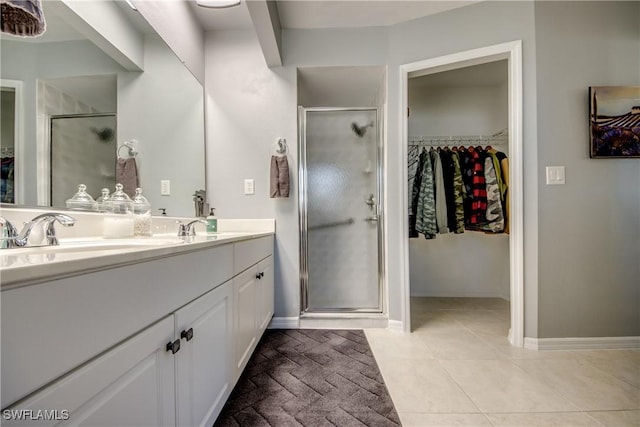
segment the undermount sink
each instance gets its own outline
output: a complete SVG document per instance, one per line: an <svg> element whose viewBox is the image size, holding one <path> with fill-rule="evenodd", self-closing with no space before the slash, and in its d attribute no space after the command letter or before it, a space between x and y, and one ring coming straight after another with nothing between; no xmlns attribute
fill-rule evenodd
<svg viewBox="0 0 640 427"><path fill-rule="evenodd" d="M3 254L19 255L24 254L51 253L80 252L131 249L167 246L171 246L184 243L184 239L174 238L140 238L108 239L97 238L93 239L60 239L59 245L53 246L32 246L8 249Z"/></svg>

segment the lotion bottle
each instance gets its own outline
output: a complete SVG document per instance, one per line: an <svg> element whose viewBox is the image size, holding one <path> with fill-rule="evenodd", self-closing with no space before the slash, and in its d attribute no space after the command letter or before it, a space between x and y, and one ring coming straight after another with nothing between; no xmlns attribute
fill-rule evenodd
<svg viewBox="0 0 640 427"><path fill-rule="evenodd" d="M215 216L215 211L214 213L215 208L211 208L209 216L208 215L206 219L207 223L207 233L217 233L217 219Z"/></svg>

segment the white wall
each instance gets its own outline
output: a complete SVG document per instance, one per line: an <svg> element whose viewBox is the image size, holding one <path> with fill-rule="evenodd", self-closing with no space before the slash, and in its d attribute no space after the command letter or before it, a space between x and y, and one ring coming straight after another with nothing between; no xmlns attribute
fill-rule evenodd
<svg viewBox="0 0 640 427"><path fill-rule="evenodd" d="M491 135L508 127L508 89L507 84L488 86L469 86L421 87L410 83L414 79L409 79L409 99L410 115L408 121L408 136ZM507 148L506 144L501 151Z"/></svg>
<svg viewBox="0 0 640 427"><path fill-rule="evenodd" d="M276 232L275 246L276 317L293 317L299 314L298 265L298 231L296 170L297 160L295 68L268 69L254 33L249 31L208 32L206 39L206 80L205 84L207 121L206 131L207 145L207 190L210 203L220 218L276 218ZM289 199L270 199L268 185L270 157L274 153L274 143L280 136L287 139L291 182ZM243 181L246 177L255 179L255 194L248 196L243 195Z"/></svg>
<svg viewBox="0 0 640 427"><path fill-rule="evenodd" d="M193 195L196 190L204 189L205 183L203 89L194 77L183 65L158 35L147 35L145 39L145 71L141 73L123 72L118 74L118 143L132 139L138 140L139 153L136 158L140 184L155 213L159 214L158 208L166 208L169 216L195 216ZM171 195L165 196L160 194L160 180L171 180Z"/></svg>
<svg viewBox="0 0 640 427"><path fill-rule="evenodd" d="M537 232L537 185L536 90L534 9L532 2L482 2L470 6L408 22L391 27L388 40L389 88L389 108L387 162L389 166L387 178L387 213L389 256L388 268L389 282L392 289L390 296L390 317L395 320L401 317L403 297L402 285L404 260L403 247L405 238L402 228L405 212L403 200L404 186L401 170L406 160L401 158L400 123L399 65L449 54L521 39L523 49L524 131L524 184L525 210L524 214L525 278L525 336L536 336L537 332Z"/></svg>
<svg viewBox="0 0 640 427"><path fill-rule="evenodd" d="M529 195L527 217L530 224L524 237L528 240L527 261L535 265L537 254L536 238L537 232L535 145L535 42L533 27L533 5L527 2L483 2L475 5L385 28L314 30L283 30L283 67L268 70L253 31L208 32L206 42L207 140L207 185L212 204L219 209L220 217L275 217L277 225L276 256L276 317L298 316L299 308L297 185L296 102L296 67L321 66L337 66L388 65L387 87L388 107L385 160L387 255L386 270L390 289L388 311L391 319L400 320L402 311L402 277L404 236L402 230L404 211L402 204L402 164L399 136L399 65L458 51L520 39L524 40L525 100L525 154L527 164L525 189ZM279 136L287 137L290 150L289 159L293 182L292 195L289 200L272 200L267 197L267 181L272 142ZM242 196L242 179L256 178L256 196ZM535 336L537 310L527 312L527 336ZM527 270L527 289L537 300L535 275L537 268Z"/></svg>
<svg viewBox="0 0 640 427"><path fill-rule="evenodd" d="M467 231L462 234L438 234L435 239L413 238L409 240L409 251L411 296L462 297L500 297L509 300L509 238L506 234L490 235L479 232ZM410 79L408 88L410 115L408 122L410 136L483 135L490 135L508 126L508 102L506 84L486 86L470 86L463 82L458 86L428 86L417 84L416 79ZM507 154L509 147L505 144L493 147Z"/></svg>
<svg viewBox="0 0 640 427"><path fill-rule="evenodd" d="M590 159L588 145L588 86L640 85L640 2L600 2L536 2L539 131L540 139L540 298L539 337L624 336L639 336L640 331L640 159ZM566 185L545 186L543 168L549 165L564 165L566 169Z"/></svg>
<svg viewBox="0 0 640 427"><path fill-rule="evenodd" d="M138 10L178 57L193 74L200 83L204 84L205 79L204 36L200 25L194 15L188 2L184 1L158 1L132 0Z"/></svg>

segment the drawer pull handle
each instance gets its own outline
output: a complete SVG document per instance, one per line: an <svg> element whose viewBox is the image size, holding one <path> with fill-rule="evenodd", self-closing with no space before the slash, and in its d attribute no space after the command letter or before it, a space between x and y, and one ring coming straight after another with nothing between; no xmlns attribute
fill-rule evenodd
<svg viewBox="0 0 640 427"><path fill-rule="evenodd" d="M183 330L181 333L181 339L186 339L187 342L191 340L193 337L193 328L189 328L188 330Z"/></svg>
<svg viewBox="0 0 640 427"><path fill-rule="evenodd" d="M171 351L172 355L173 354L177 353L180 349L180 340L175 340L175 341L167 343L166 350L167 351Z"/></svg>

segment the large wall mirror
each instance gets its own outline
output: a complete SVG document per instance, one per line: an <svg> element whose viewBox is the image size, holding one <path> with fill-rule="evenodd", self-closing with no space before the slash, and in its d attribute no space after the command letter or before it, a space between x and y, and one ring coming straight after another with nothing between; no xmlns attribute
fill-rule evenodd
<svg viewBox="0 0 640 427"><path fill-rule="evenodd" d="M103 186L112 188L121 177L116 170L118 162L131 164L131 157L136 166L138 181L156 214L163 208L172 216L194 216L193 193L205 187L204 103L202 86L145 20L124 1L94 2L97 8L111 7L108 12L119 15L118 28L109 27L108 16L100 16L100 25L92 26L73 13L72 1L49 0L42 3L48 30L38 38L22 38L1 34L0 61L2 116L2 181L0 202L31 206L65 207L64 201L73 196L80 184L85 184L89 193L97 199ZM115 46L127 45L127 41L122 39L127 33L139 41L139 57L133 66ZM161 191L161 181L169 181L169 195ZM129 167L125 177L132 178ZM120 38L111 43L110 38Z"/></svg>

